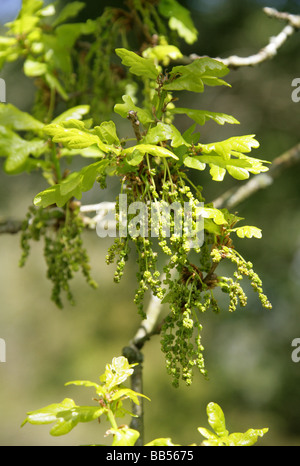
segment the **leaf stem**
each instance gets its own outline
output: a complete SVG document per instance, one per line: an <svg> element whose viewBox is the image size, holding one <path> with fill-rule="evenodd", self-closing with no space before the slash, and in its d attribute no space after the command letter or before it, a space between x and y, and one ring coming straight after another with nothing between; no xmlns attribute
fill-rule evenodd
<svg viewBox="0 0 300 466"><path fill-rule="evenodd" d="M106 414L109 422L110 422L111 425L113 429L118 429L118 426L113 413L111 410L112 409L108 409Z"/></svg>

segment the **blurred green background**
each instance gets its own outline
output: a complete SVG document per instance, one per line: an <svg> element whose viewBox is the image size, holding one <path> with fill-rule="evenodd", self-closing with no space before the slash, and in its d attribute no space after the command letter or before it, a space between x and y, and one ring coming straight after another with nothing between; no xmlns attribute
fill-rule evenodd
<svg viewBox="0 0 300 466"><path fill-rule="evenodd" d="M262 240L237 240L237 247L243 256L254 263L255 269L263 279L265 290L273 304L273 311L263 310L256 296L249 290L249 307L232 315L225 310L221 315L208 314L203 316L203 340L209 378L208 382L196 374L192 387L172 388L160 350L159 337L154 337L144 347L144 391L153 401L145 403L146 442L157 437L172 437L173 441L181 444L200 443L197 426L207 426L206 406L211 400L221 405L225 413L230 431L243 431L251 427L269 427L270 431L258 444L282 446L300 445L300 410L299 406L300 364L292 363L292 339L300 337L300 209L300 165L287 170L268 189L257 193L238 207L239 215L246 218L246 223L263 228ZM114 267L105 265L105 255L112 240L98 238L95 232L85 232L84 239L91 258L93 275L100 285L97 291L89 289L79 274L72 283L77 306L58 310L50 301L51 284L47 280L41 244L34 244L26 269L17 267L20 256L19 236L0 235L0 337L6 339L7 363L0 363L0 445L73 445L102 442L108 424L81 425L65 437L51 438L48 427L20 426L28 411L71 396L77 403L90 404L93 393L80 388L64 387L65 381L77 379L97 380L107 362L121 354L123 348L133 336L139 324L133 299L135 288L135 262L132 258L120 285L113 284ZM292 80L300 76L299 55L300 37L298 32L283 46L275 59L255 68L242 69L229 73L228 80L233 88L210 88L202 95L185 95L183 106L233 114L242 124L238 126L219 127L211 122L200 128L203 142L214 142L234 135L255 134L262 145L253 155L271 161L299 142L300 105L291 101ZM198 42L190 47L182 43L184 53L226 57L233 54L245 56L255 53L283 28L283 23L268 18L262 11L264 5L300 14L300 1L210 0L186 0L181 3L189 8L199 33ZM0 171L0 217L23 219L35 194L45 188L45 182L37 175L9 177ZM33 84L22 75L20 64L12 64L0 73L7 83L7 101L24 110L30 110L33 99ZM238 182L228 177L223 183L211 182L209 175L201 173L197 181L205 186L206 201L210 201ZM113 179L111 186L103 195L97 188L83 198L85 203L112 200L118 183ZM98 16L106 5L121 4L117 1L88 2L81 19ZM190 121L177 117L182 131L190 125ZM125 135L128 128L125 123L121 130Z"/></svg>

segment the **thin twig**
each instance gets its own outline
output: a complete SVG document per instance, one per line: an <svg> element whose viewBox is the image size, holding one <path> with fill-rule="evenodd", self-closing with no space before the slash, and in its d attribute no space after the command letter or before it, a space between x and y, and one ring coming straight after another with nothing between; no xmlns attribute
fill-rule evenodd
<svg viewBox="0 0 300 466"><path fill-rule="evenodd" d="M22 228L22 221L7 219L3 220L0 220L0 234L16 234L20 232Z"/></svg>
<svg viewBox="0 0 300 466"><path fill-rule="evenodd" d="M264 8L264 12L270 17L286 21L288 23L278 35L270 38L269 43L256 54L246 57L241 57L234 55L227 58L216 58L216 60L220 61L229 68L234 69L243 67L256 66L268 60L272 59L287 40L291 36L300 28L300 15L293 15L289 13L280 12L272 8ZM190 60L194 60L202 57L195 54L190 55Z"/></svg>

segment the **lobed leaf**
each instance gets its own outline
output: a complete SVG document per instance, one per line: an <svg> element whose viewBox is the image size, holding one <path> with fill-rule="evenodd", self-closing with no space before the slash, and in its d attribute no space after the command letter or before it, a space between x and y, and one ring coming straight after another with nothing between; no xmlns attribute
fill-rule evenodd
<svg viewBox="0 0 300 466"><path fill-rule="evenodd" d="M107 431L107 434L111 434L115 437L113 441L112 446L134 446L136 442L140 435L138 431L131 429L127 426L126 426L115 429L111 429Z"/></svg>
<svg viewBox="0 0 300 466"><path fill-rule="evenodd" d="M172 146L176 148L182 145L189 146L191 145L186 141L177 128L173 125L159 122L156 126L150 129L147 134L143 139L142 143L147 144L157 144L161 142L170 140Z"/></svg>
<svg viewBox="0 0 300 466"><path fill-rule="evenodd" d="M161 146L157 146L149 144L140 144L129 148L122 151L127 156L131 154L136 150L138 150L141 154L145 154L147 153L153 156L165 158L170 157L174 159L178 160L178 158L174 153L167 149Z"/></svg>
<svg viewBox="0 0 300 466"><path fill-rule="evenodd" d="M199 215L200 213L202 217L207 218L213 219L214 222L218 225L223 225L228 223L222 211L218 209L217 209L205 207L199 209Z"/></svg>
<svg viewBox="0 0 300 466"><path fill-rule="evenodd" d="M225 418L224 414L220 406L215 403L209 403L207 407L208 422L215 432L214 433L207 429L199 427L198 430L201 435L207 439L201 443L204 446L251 446L255 444L259 437L263 437L264 434L268 432L268 428L260 429L250 429L244 433L237 433L229 434L228 430L226 429Z"/></svg>
<svg viewBox="0 0 300 466"><path fill-rule="evenodd" d="M128 360L124 357L119 357L117 358L113 358L112 363L106 365L105 372L100 378L101 381L104 382L108 391L124 382L129 376L131 376L134 370L133 367L137 364L129 364Z"/></svg>
<svg viewBox="0 0 300 466"><path fill-rule="evenodd" d="M17 131L38 130L42 129L44 126L44 124L30 115L29 113L21 111L13 105L8 103L4 104L0 103L0 125L4 126Z"/></svg>
<svg viewBox="0 0 300 466"><path fill-rule="evenodd" d="M215 122L220 125L224 125L225 123L234 124L239 124L239 121L232 116L222 113L211 112L203 110L199 110L183 108L178 108L169 109L169 113L176 114L185 114L194 121L200 125L204 125L207 121L211 120Z"/></svg>
<svg viewBox="0 0 300 466"><path fill-rule="evenodd" d="M101 140L103 133L103 128L97 127L92 130L87 129L84 122L76 119L70 119L57 123L52 123L44 128L45 133L52 137L53 142L60 143L69 149L84 149L96 145L99 149L105 153L114 152L115 148L111 145L109 145ZM106 142L108 137L107 131L106 131L104 136ZM112 140L112 134L108 139Z"/></svg>
<svg viewBox="0 0 300 466"><path fill-rule="evenodd" d="M104 413L105 409L101 407L77 406L73 400L67 398L60 403L50 405L35 411L29 412L27 417L21 426L25 425L27 423L38 425L55 423L49 433L54 436L60 436L68 433L80 422L88 422L97 419Z"/></svg>
<svg viewBox="0 0 300 466"><path fill-rule="evenodd" d="M67 110L53 120L51 124L58 124L64 121L76 119L74 120L81 120L84 115L88 114L90 110L90 106L88 105L82 105L74 107L73 107Z"/></svg>
<svg viewBox="0 0 300 466"><path fill-rule="evenodd" d="M30 155L38 158L45 149L45 140L36 139L28 141L22 138L13 131L6 127L0 126L0 157L2 156L6 157L4 168L5 172L9 174L21 173L25 167L27 161Z"/></svg>
<svg viewBox="0 0 300 466"><path fill-rule="evenodd" d="M236 433L229 435L228 439L230 447L231 446L253 446L257 441L259 437L263 437L268 431L268 427L263 429L249 429L247 432L243 433Z"/></svg>
<svg viewBox="0 0 300 466"><path fill-rule="evenodd" d="M247 136L232 137L226 140L219 142L208 144L206 145L200 143L198 147L204 154L216 153L227 160L233 153L236 157L241 153L249 153L253 148L257 148L260 146L259 142L255 139L255 135L245 135Z"/></svg>
<svg viewBox="0 0 300 466"><path fill-rule="evenodd" d="M218 61L210 58L201 58L193 61L190 65L175 66L170 73L170 78L163 87L165 90L180 91L182 90L203 93L205 85L212 86L216 86L223 85L230 86L229 84L219 78L228 74L229 71L227 67Z"/></svg>
<svg viewBox="0 0 300 466"><path fill-rule="evenodd" d="M232 230L230 230L236 232L237 236L241 238L246 238L244 237L250 238L254 237L259 239L262 238L262 230L256 227L252 226L244 226Z"/></svg>
<svg viewBox="0 0 300 466"><path fill-rule="evenodd" d="M122 99L124 103L122 104L116 104L114 108L115 113L120 114L123 118L127 118L130 111L133 111L137 113L137 116L139 120L144 126L154 121L154 117L153 116L148 110L142 109L136 106L133 101L131 97L128 95L123 95Z"/></svg>
<svg viewBox="0 0 300 466"><path fill-rule="evenodd" d="M131 51L127 50L123 48L119 48L115 50L117 55L121 58L122 62L125 66L129 67L131 73L144 78L148 78L156 81L159 71L155 65L152 59L144 58Z"/></svg>
<svg viewBox="0 0 300 466"><path fill-rule="evenodd" d="M105 144L110 145L120 145L120 141L118 137L116 127L114 122L112 121L105 121L101 123L101 125L94 128L95 132Z"/></svg>
<svg viewBox="0 0 300 466"><path fill-rule="evenodd" d="M36 195L33 202L37 207L47 207L50 205L55 204L59 207L63 207L72 197L74 197L80 200L82 196L82 193L90 190L95 182L97 177L102 173L104 173L109 164L109 160L105 159L85 167L78 172L74 172L70 175L61 183L50 187Z"/></svg>
<svg viewBox="0 0 300 466"><path fill-rule="evenodd" d="M183 56L181 52L176 46L172 45L164 44L166 45L159 45L154 47L150 47L143 51L143 57L146 58L151 59L157 63L162 62L164 66L166 66L170 63L170 59L175 60L182 58Z"/></svg>
<svg viewBox="0 0 300 466"><path fill-rule="evenodd" d="M253 149L259 147L259 144L252 134L249 136L235 137L219 142L205 145L203 144L199 144L195 147L195 151L204 155L193 156L193 158L203 164L209 164L210 168L210 173L214 181L222 181L227 171L233 178L240 180L249 179L250 173L255 174L268 171L268 167L262 165L269 162L245 155ZM189 158L187 163L190 163Z"/></svg>

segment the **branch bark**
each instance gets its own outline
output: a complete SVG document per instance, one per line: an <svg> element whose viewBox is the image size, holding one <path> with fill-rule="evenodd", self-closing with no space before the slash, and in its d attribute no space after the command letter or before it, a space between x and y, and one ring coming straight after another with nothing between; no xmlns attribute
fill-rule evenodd
<svg viewBox="0 0 300 466"><path fill-rule="evenodd" d="M129 345L123 348L123 356L127 358L130 364L138 363L131 378L131 389L139 393L143 393L143 366L142 364L144 359L141 351L146 341L150 339L152 335L159 334L159 329L157 328L157 324L161 310L161 303L159 299L152 294L150 300L146 315L148 316L141 323L134 337L130 342ZM144 411L143 398L140 399L140 405L132 404L132 411L135 416L132 419L130 427L136 430L141 434L135 446L144 446Z"/></svg>
<svg viewBox="0 0 300 466"><path fill-rule="evenodd" d="M0 234L16 234L20 232L22 228L22 221L7 219L1 220L0 218Z"/></svg>
<svg viewBox="0 0 300 466"><path fill-rule="evenodd" d="M288 13L280 12L275 9L266 7L263 11L270 17L285 21L288 23L278 35L270 38L269 43L256 54L248 57L241 57L234 55L227 58L216 58L216 60L220 61L229 68L236 69L243 67L256 66L275 57L278 51L288 39L291 36L298 30L300 29L300 15L295 15ZM195 54L190 55L190 59L194 60L201 57Z"/></svg>

